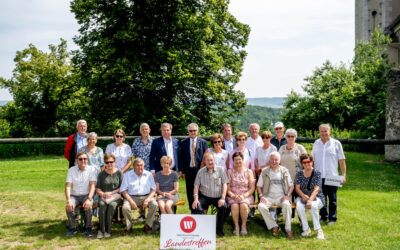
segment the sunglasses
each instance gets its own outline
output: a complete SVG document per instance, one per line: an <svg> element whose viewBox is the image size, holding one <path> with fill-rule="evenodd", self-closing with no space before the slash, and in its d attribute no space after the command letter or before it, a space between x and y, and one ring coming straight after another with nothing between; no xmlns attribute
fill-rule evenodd
<svg viewBox="0 0 400 250"><path fill-rule="evenodd" d="M106 161L105 164L109 164L114 163L114 161Z"/></svg>
<svg viewBox="0 0 400 250"><path fill-rule="evenodd" d="M87 158L78 158L79 161L87 161L89 159Z"/></svg>
<svg viewBox="0 0 400 250"><path fill-rule="evenodd" d="M212 143L214 144L221 143L221 141L213 141Z"/></svg>
<svg viewBox="0 0 400 250"><path fill-rule="evenodd" d="M190 133L197 132L197 130L189 130Z"/></svg>
<svg viewBox="0 0 400 250"><path fill-rule="evenodd" d="M269 139L271 137L267 136L262 136L262 139Z"/></svg>
<svg viewBox="0 0 400 250"><path fill-rule="evenodd" d="M288 138L294 138L296 136L290 135L285 136Z"/></svg>
<svg viewBox="0 0 400 250"><path fill-rule="evenodd" d="M274 129L276 130L282 130L282 128L281 127L277 127L277 128Z"/></svg>
<svg viewBox="0 0 400 250"><path fill-rule="evenodd" d="M115 135L116 138L123 138L125 136L121 135Z"/></svg>
<svg viewBox="0 0 400 250"><path fill-rule="evenodd" d="M312 161L302 161L303 164L307 164L312 163Z"/></svg>
<svg viewBox="0 0 400 250"><path fill-rule="evenodd" d="M238 139L237 141L246 141L246 139L244 138L240 138L242 139Z"/></svg>

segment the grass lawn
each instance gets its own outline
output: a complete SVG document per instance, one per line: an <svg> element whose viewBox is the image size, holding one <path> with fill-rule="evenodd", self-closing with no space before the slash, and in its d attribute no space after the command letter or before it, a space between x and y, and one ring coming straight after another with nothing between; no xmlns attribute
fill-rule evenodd
<svg viewBox="0 0 400 250"><path fill-rule="evenodd" d="M400 165L396 165L384 163L382 155L373 155L357 153L346 153L348 170L347 177L347 184L338 191L338 221L336 225L330 227L323 225L326 240L322 241L315 239L316 233L312 233L311 237L305 238L300 237L301 231L297 217L292 225L292 229L295 239L287 240L282 232L276 239L267 230L260 214L248 222L248 237L236 237L232 235L232 218L227 218L224 231L226 236L222 238L217 238L217 247L223 249L305 248L314 249L328 248L341 249L400 249ZM143 222L135 224L133 234L129 236L122 236L123 225L113 225L112 237L108 239L86 239L82 233L70 238L65 237L66 227L64 185L68 164L66 160L60 157L42 156L43 157L0 160L0 248L4 249L11 248L23 249L40 248L88 248L92 249L101 248L116 248L155 249L159 248L159 232L146 236L142 230ZM186 199L184 183L180 182L180 199ZM178 207L178 213L188 213L188 206ZM98 220L94 217L94 223L96 228ZM284 229L282 220L279 225Z"/></svg>

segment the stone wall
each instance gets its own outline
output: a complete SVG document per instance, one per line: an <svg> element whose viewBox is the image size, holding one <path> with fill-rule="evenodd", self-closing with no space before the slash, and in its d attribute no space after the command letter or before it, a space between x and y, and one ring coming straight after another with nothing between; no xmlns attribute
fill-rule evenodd
<svg viewBox="0 0 400 250"><path fill-rule="evenodd" d="M388 75L387 95L386 110L386 124L385 139L400 139L400 69L391 69ZM385 161L400 161L400 145L385 145Z"/></svg>

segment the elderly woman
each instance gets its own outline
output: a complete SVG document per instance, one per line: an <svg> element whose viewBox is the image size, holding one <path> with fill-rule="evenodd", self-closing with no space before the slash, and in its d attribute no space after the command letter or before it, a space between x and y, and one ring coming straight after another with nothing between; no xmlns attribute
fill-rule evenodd
<svg viewBox="0 0 400 250"><path fill-rule="evenodd" d="M140 131L141 137L134 140L134 141L132 145L132 152L135 157L136 158L140 158L144 160L145 164L145 170L150 171L149 157L151 149L152 141L153 143L154 138L150 136L150 132L151 132L149 125L146 123L142 123L140 126Z"/></svg>
<svg viewBox="0 0 400 250"><path fill-rule="evenodd" d="M104 159L103 161L104 156L103 149L99 147L96 146L97 140L98 142L98 137L96 133L92 132L88 134L87 138L87 142L88 144L84 147L79 150L87 153L88 157L88 165L94 166L96 171L96 177L103 169L104 171Z"/></svg>
<svg viewBox="0 0 400 250"><path fill-rule="evenodd" d="M156 191L158 195L157 198L158 205L162 214L173 214L172 205L176 203L178 199L179 180L177 172L171 169L170 167L172 163L172 157L164 156L160 159L160 163L162 167L162 170L156 173L155 179L156 187Z"/></svg>
<svg viewBox="0 0 400 250"><path fill-rule="evenodd" d="M214 163L216 166L220 166L226 169L228 165L229 161L228 160L228 152L222 148L223 146L224 140L222 135L217 133L211 136L210 139L213 148L209 148L208 151L210 153L214 156ZM203 161L202 166L206 165Z"/></svg>
<svg viewBox="0 0 400 250"><path fill-rule="evenodd" d="M111 154L104 154L105 170L100 173L97 180L96 187L96 192L101 198L99 202L99 224L100 224L97 236L98 239L105 237L107 238L111 236L111 228L113 216L115 212L118 205L122 203L121 195L119 193L123 178L123 173L119 169L115 168L115 156Z"/></svg>
<svg viewBox="0 0 400 250"><path fill-rule="evenodd" d="M296 174L302 167L300 160L300 155L308 153L302 145L295 143L297 136L297 130L290 128L286 130L285 136L287 141L287 144L281 146L279 150L281 157L281 165L285 167L289 170L290 176L294 184L295 182ZM292 200L293 202L297 196L296 192L293 191ZM292 221L295 216L295 210L293 207L292 212Z"/></svg>
<svg viewBox="0 0 400 250"><path fill-rule="evenodd" d="M260 174L263 168L267 167L269 165L269 161L270 155L272 152L276 152L277 150L275 146L271 144L272 133L269 131L264 131L261 133L261 137L263 142L263 146L257 148L256 154L255 157L255 171L257 175L261 175Z"/></svg>
<svg viewBox="0 0 400 250"><path fill-rule="evenodd" d="M314 228L317 232L317 239L324 239L324 235L321 227L319 221L319 211L323 206L325 199L322 192L322 184L321 173L313 169L313 157L309 154L303 154L300 156L300 160L303 166L304 170L300 170L296 175L296 183L295 188L298 195L296 202L296 209L297 209L299 218L300 218L303 231L301 235L304 237L309 235L311 233L311 229L309 227L306 214L306 209L309 210L310 215L313 221Z"/></svg>
<svg viewBox="0 0 400 250"><path fill-rule="evenodd" d="M132 151L129 145L128 145L124 143L125 137L125 132L121 129L117 129L114 133L114 138L115 142L106 146L106 153L114 155L116 159L115 166L117 168L123 172L124 173L129 170L130 167L132 162Z"/></svg>
<svg viewBox="0 0 400 250"><path fill-rule="evenodd" d="M234 221L235 228L233 232L234 235L239 235L239 233L244 236L247 235L247 230L246 225L248 214L248 210L249 206L253 204L254 200L253 193L255 189L255 182L253 172L246 167L244 167L244 155L240 152L235 152L232 156L234 164L234 167L228 170L228 176L229 182L227 190L227 200L228 204L231 208L233 221ZM242 222L241 231L239 225L239 214Z"/></svg>
<svg viewBox="0 0 400 250"><path fill-rule="evenodd" d="M254 166L251 166L251 158L249 150L246 147L245 149L245 144L247 140L248 136L247 133L243 132L240 132L236 133L235 137L237 144L237 148L233 150L229 153L229 163L228 167L229 169L233 167L234 163L233 158L233 154L237 152L241 152L243 157L243 163L244 167L250 169L254 169Z"/></svg>

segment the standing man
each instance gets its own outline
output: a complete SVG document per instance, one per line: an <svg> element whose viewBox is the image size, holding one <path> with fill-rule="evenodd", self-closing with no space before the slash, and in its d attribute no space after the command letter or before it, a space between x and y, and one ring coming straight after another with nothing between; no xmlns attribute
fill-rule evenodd
<svg viewBox="0 0 400 250"><path fill-rule="evenodd" d="M136 158L133 163L134 171L130 171L126 173L121 184L120 191L125 199L123 205L122 211L126 222L126 229L123 234L126 235L131 233L132 229L132 215L131 210L136 210L139 206L143 209L148 208L148 214L143 230L148 234L152 233L152 228L155 218L156 213L158 209L158 205L154 197L156 189L156 185L152 174L148 171L144 170L144 161L140 158Z"/></svg>
<svg viewBox="0 0 400 250"><path fill-rule="evenodd" d="M160 161L162 156L169 156L172 160L170 167L172 169L179 173L179 176L182 177L182 166L181 157L180 144L179 140L171 136L172 132L172 125L169 123L163 123L161 126L161 132L162 136L158 138L154 139L151 147L149 163L151 172L155 175L155 172L161 171L162 169Z"/></svg>
<svg viewBox="0 0 400 250"><path fill-rule="evenodd" d="M232 137L232 126L229 124L224 124L222 127L222 131L224 138L224 143L222 148L228 152L229 153L238 146L234 137Z"/></svg>
<svg viewBox="0 0 400 250"><path fill-rule="evenodd" d="M190 123L187 128L189 134L189 138L183 139L181 147L181 154L182 158L183 172L185 176L186 184L186 190L188 201L189 208L193 215L194 211L192 208L193 200L193 192L194 184L196 177L197 173L200 168L204 153L208 150L207 142L203 139L198 137L198 125L195 123Z"/></svg>
<svg viewBox="0 0 400 250"><path fill-rule="evenodd" d="M132 154L133 154L135 158L140 158L144 160L145 164L145 170L150 171L150 165L149 160L152 143L154 139L150 134L151 130L148 124L143 122L140 126L140 131L141 137L135 139L132 145Z"/></svg>
<svg viewBox="0 0 400 250"><path fill-rule="evenodd" d="M263 217L268 229L272 231L272 236L277 236L280 230L280 228L269 211L270 207L276 205L280 206L282 209L283 216L285 223L286 237L293 240L293 236L291 230L291 216L292 210L291 208L290 197L294 189L294 186L287 168L280 166L280 155L277 151L270 154L270 166L262 170L260 177L257 183L257 190L259 195L260 201L258 208Z"/></svg>
<svg viewBox="0 0 400 250"><path fill-rule="evenodd" d="M88 165L88 156L86 152L80 151L77 155L76 159L78 163L76 166L69 168L66 181L65 190L65 195L67 200L66 211L68 219L68 223L69 229L66 235L69 236L76 234L76 222L75 218L79 210L74 209L79 205L83 206L85 213L85 231L87 237L93 237L92 226L92 209L93 199L97 177L94 167Z"/></svg>
<svg viewBox="0 0 400 250"><path fill-rule="evenodd" d="M316 140L313 146L312 155L314 160L314 164L315 170L321 172L322 176L322 190L326 201L324 205L320 211L321 221L325 222L329 219L328 225L334 225L337 220L337 191L338 187L332 186L324 185L326 176L339 176L338 171L338 161L343 176L343 180L342 185L346 183L346 167L345 158L343 150L341 143L337 140L330 137L330 124L320 124L319 129L320 139ZM327 207L328 199L329 201L329 213L328 215Z"/></svg>
<svg viewBox="0 0 400 250"><path fill-rule="evenodd" d="M274 126L274 128L276 136L274 136L271 140L271 144L273 144L277 149L278 152L280 148L283 145L287 144L287 141L285 137L284 136L284 129L285 131L284 124L281 122L276 122Z"/></svg>
<svg viewBox="0 0 400 250"><path fill-rule="evenodd" d="M87 144L87 133L86 135L87 127L87 122L84 120L79 120L76 127L77 131L78 132L73 134L68 137L65 149L64 156L69 162L69 168L70 168L75 165L75 159L77 154L80 150L81 148L86 146Z"/></svg>

